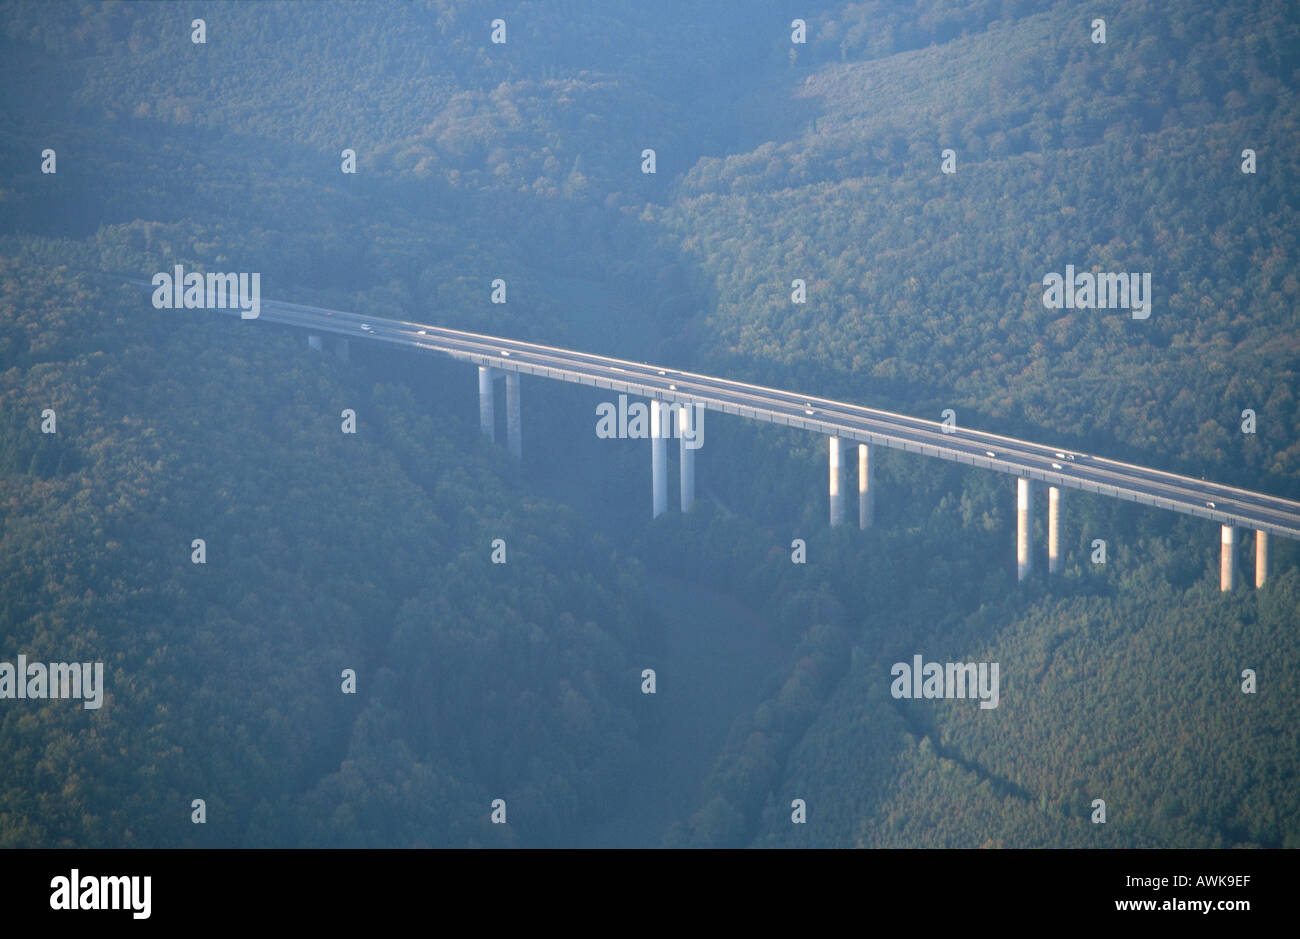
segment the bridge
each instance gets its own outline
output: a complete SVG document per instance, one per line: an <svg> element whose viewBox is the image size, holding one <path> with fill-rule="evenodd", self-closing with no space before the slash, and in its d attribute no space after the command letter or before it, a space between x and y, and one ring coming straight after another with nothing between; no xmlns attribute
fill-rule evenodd
<svg viewBox="0 0 1300 939"><path fill-rule="evenodd" d="M478 367L481 430L490 440L495 438L495 380L504 376L508 449L515 458L522 458L520 376L526 374L646 397L650 420L653 516L667 512L667 429L676 415L679 431L681 508L688 511L694 501L695 449L688 446L692 417L700 407L827 435L831 526L845 523L844 454L846 442L857 442L858 524L865 529L872 524L874 492L872 480L873 453L876 447L888 447L1008 474L1017 478L1017 575L1023 581L1033 569L1032 524L1036 489L1048 489L1048 571L1060 572L1060 508L1063 489L1076 489L1207 519L1221 525L1220 588L1231 591L1237 581L1237 546L1239 529L1253 531L1255 586L1262 586L1267 578L1269 534L1300 540L1300 502L1050 446L789 391L609 357L410 322L376 318L278 301L262 301L259 319L308 330L308 346L321 351L323 334L336 335L337 353L346 359L349 340L368 340L448 355Z"/></svg>

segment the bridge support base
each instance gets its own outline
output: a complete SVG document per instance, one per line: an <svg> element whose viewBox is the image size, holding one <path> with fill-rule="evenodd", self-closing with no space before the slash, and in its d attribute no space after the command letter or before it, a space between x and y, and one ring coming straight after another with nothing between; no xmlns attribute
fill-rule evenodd
<svg viewBox="0 0 1300 939"><path fill-rule="evenodd" d="M323 340L321 335L313 334L308 336L308 340L307 341L309 350L319 352L323 352Z"/></svg>
<svg viewBox="0 0 1300 939"><path fill-rule="evenodd" d="M1053 575L1060 573L1060 506L1061 492L1058 486L1049 486L1048 493L1048 572Z"/></svg>
<svg viewBox="0 0 1300 939"><path fill-rule="evenodd" d="M1017 480L1017 580L1023 582L1032 570L1032 555L1031 551L1033 516L1033 503L1034 481L1023 477Z"/></svg>
<svg viewBox="0 0 1300 939"><path fill-rule="evenodd" d="M655 519L667 511L667 481L666 442L664 431L666 405L662 402L652 399L649 403L652 468L652 492L653 516Z"/></svg>
<svg viewBox="0 0 1300 939"><path fill-rule="evenodd" d="M1263 587L1267 579L1268 557L1268 533L1264 531L1255 531L1255 588Z"/></svg>
<svg viewBox="0 0 1300 939"><path fill-rule="evenodd" d="M336 354L337 358L345 362L349 360L349 340L345 337L339 337L336 341Z"/></svg>
<svg viewBox="0 0 1300 939"><path fill-rule="evenodd" d="M858 482L859 526L860 530L864 530L872 525L874 518L874 490L872 486L872 471L873 465L869 444L858 444Z"/></svg>
<svg viewBox="0 0 1300 939"><path fill-rule="evenodd" d="M829 481L830 525L833 527L842 525L844 521L844 498L841 486L842 478L842 439L832 435L829 439Z"/></svg>
<svg viewBox="0 0 1300 939"><path fill-rule="evenodd" d="M492 443L495 439L495 417L494 404L493 369L483 366L478 367L480 427L482 435Z"/></svg>
<svg viewBox="0 0 1300 939"><path fill-rule="evenodd" d="M1220 577L1220 589L1225 592L1233 590L1236 582L1236 527L1224 525L1221 528L1221 554Z"/></svg>
<svg viewBox="0 0 1300 939"><path fill-rule="evenodd" d="M695 447L698 442L696 438L697 430L695 426L695 408L688 404L679 406L678 410L680 494L681 512L688 512L693 507L695 490Z"/></svg>
<svg viewBox="0 0 1300 939"><path fill-rule="evenodd" d="M521 460L522 450L521 416L520 411L520 375L516 372L505 372L506 388L507 441L509 454L517 460Z"/></svg>

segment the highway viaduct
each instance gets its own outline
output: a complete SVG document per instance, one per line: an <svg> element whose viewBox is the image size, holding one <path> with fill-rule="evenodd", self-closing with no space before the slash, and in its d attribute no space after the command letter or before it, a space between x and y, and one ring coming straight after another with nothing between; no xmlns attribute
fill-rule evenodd
<svg viewBox="0 0 1300 939"><path fill-rule="evenodd" d="M620 359L416 323L377 318L277 301L263 301L259 319L308 330L308 345L320 351L324 333L334 334L344 358L351 339L363 339L444 354L478 367L481 430L486 438L495 438L495 380L504 377L508 452L522 459L521 375L530 375L598 387L647 399L650 421L653 516L668 511L666 446L675 435L680 445L680 502L684 512L694 503L695 449L688 445L693 416L706 409L807 430L827 436L831 526L846 522L844 478L846 446L857 445L858 526L865 529L872 524L874 492L872 469L876 447L890 447L1016 476L1017 498L1017 578L1024 581L1033 568L1032 527L1036 489L1047 487L1049 574L1061 571L1060 508L1064 489L1076 489L1204 518L1220 524L1220 588L1226 592L1236 586L1239 530L1253 531L1255 586L1262 586L1267 578L1270 534L1300 540L1300 502L1054 447L793 392Z"/></svg>

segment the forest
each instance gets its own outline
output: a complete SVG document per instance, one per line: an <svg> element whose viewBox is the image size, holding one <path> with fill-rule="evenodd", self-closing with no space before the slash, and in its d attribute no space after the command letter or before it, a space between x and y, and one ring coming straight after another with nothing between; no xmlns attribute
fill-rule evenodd
<svg viewBox="0 0 1300 939"><path fill-rule="evenodd" d="M1015 486L1009 478L888 450L878 455L874 527L828 528L824 439L712 413L698 458L699 504L651 521L648 447L592 434L600 391L525 379L523 466L479 438L472 368L354 342L349 360L310 353L299 332L195 310L159 310L125 280L174 269L260 272L262 297L455 327L727 376L932 418L953 407L961 424L1300 499L1297 128L1300 10L1283 0L1126 4L1106 14L1078 2L816 0L794 15L781 4L527 2L133 4L59 1L0 3L0 659L104 662L104 706L0 701L0 847L1300 847L1300 715L1292 689L1300 666L1300 548L1277 537L1268 584L1219 593L1217 525L1069 491L1061 576L1015 583ZM1000 663L1001 704L892 699L889 665L912 658ZM1044 307L1043 276L1066 269L1150 272L1152 314ZM490 302L493 278L509 283L508 304ZM791 43L791 16L806 20L807 43ZM339 433L344 408L356 412L358 433ZM1258 692L1242 694L1242 670L1258 672Z"/></svg>

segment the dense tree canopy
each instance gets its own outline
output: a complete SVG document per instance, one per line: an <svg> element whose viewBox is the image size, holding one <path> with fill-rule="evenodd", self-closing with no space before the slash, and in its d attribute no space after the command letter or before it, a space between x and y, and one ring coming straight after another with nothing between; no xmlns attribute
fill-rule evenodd
<svg viewBox="0 0 1300 939"><path fill-rule="evenodd" d="M264 296L658 361L885 407L1049 442L1300 497L1296 100L1300 18L1294 3L1132 3L1105 14L1074 2L806 3L807 44L792 46L786 5L479 3L4 4L0 93L0 656L105 663L105 706L0 701L0 846L533 846L607 843L712 846L1300 846L1296 699L1300 551L1278 538L1265 590L1216 591L1217 534L1205 523L1070 492L1062 577L1015 586L1013 489L1007 478L887 451L878 456L876 527L827 530L824 440L709 413L696 511L650 521L645 448L592 436L593 391L532 381L525 396L525 472L479 440L471 372L458 363L354 346L351 362L307 354L300 334L199 311L158 310L124 281L168 269L260 271ZM889 666L912 657L1001 663L1001 705L892 699ZM1152 273L1153 314L1044 307L1043 277L1065 269ZM506 45L488 41L492 18L508 21ZM508 304L490 303L490 281L508 282ZM644 668L658 670L657 695L641 694ZM358 434L339 432L343 408L357 412ZM495 798L509 805L508 825L489 822ZM1089 40L1096 15L1107 17L1107 43ZM196 16L207 19L208 43L189 41ZM44 148L58 151L58 173L40 172ZM1241 693L1242 670L1258 671L1258 693ZM344 148L356 150L358 173L339 172ZM1107 825L1090 823L1093 800L1107 801ZM658 172L641 173L642 149L656 149ZM1105 565L1089 559L1094 538L1110 545ZM207 801L207 825L189 822L196 798ZM794 799L806 801L807 825L790 824ZM205 539L207 563L191 564L192 539ZM807 564L791 563L792 540L806 541Z"/></svg>

